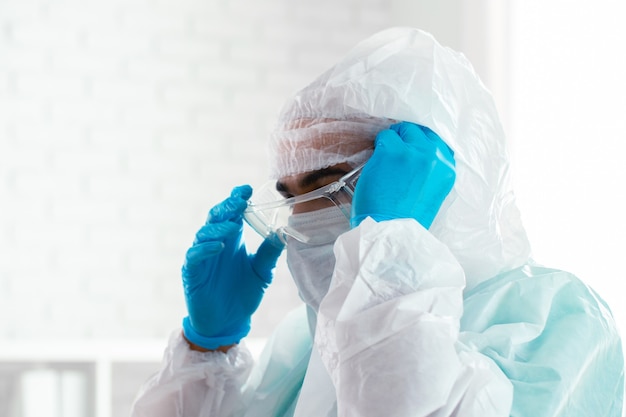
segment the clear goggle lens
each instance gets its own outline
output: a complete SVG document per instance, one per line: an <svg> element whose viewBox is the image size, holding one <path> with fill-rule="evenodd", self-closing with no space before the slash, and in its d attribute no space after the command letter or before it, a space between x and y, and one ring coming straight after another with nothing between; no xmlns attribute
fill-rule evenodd
<svg viewBox="0 0 626 417"><path fill-rule="evenodd" d="M244 219L258 234L265 238L275 235L285 244L291 238L310 245L319 245L331 242L337 238L336 234L323 228L302 227L290 223L290 218L296 206L298 206L298 213L315 211L335 207L342 213L349 228L350 208L356 183L362 169L361 165L334 182L307 193L286 199L276 190L274 182L267 183L254 192L244 213Z"/></svg>

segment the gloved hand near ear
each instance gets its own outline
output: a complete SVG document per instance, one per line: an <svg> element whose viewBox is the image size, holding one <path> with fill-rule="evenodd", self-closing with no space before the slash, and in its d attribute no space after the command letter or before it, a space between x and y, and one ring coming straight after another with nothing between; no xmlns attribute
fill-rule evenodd
<svg viewBox="0 0 626 417"><path fill-rule="evenodd" d="M278 239L263 241L255 255L248 254L242 241L243 221L243 212L252 193L251 187L246 185L233 188L229 198L212 208L206 223L198 232L191 248L187 251L184 265L182 269L182 279L187 308L189 315L183 321L183 328L186 339L197 346L210 350L228 346L237 343L249 333L251 316L260 304L265 289L272 281L272 271L283 248Z"/></svg>
<svg viewBox="0 0 626 417"><path fill-rule="evenodd" d="M365 165L356 186L352 204L351 226L356 227L365 218L369 216L378 221L400 218L413 218L428 229L431 225L445 198L452 188L456 177L454 156L453 152L436 133L426 127L407 122L392 125L389 129L381 131L376 137L373 155Z"/></svg>

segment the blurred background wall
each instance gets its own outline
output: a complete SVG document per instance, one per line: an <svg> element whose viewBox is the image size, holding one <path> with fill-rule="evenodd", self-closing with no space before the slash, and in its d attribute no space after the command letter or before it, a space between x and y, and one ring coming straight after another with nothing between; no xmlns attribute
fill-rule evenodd
<svg viewBox="0 0 626 417"><path fill-rule="evenodd" d="M35 386L88 398L80 404L51 395L47 406L59 415L97 415L124 415L139 382L155 369L168 334L178 327L185 312L179 275L184 254L211 206L224 198L235 184L260 184L266 179L265 138L284 100L344 55L353 44L376 31L394 25L411 25L430 31L442 43L466 54L494 95L510 142L518 200L538 262L576 272L610 301L620 324L625 320L620 285L625 276L619 260L626 246L622 182L626 177L621 158L626 137L626 62L622 51L624 10L618 2L563 1L413 0L265 0L0 0L0 405L0 417L36 414L26 399ZM285 313L300 303L282 260L263 305L253 319L252 337L262 341ZM257 237L246 231L253 247Z"/></svg>

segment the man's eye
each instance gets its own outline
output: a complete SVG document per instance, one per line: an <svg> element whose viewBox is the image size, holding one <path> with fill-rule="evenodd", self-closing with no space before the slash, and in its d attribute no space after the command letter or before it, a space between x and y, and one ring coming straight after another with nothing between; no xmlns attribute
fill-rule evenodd
<svg viewBox="0 0 626 417"><path fill-rule="evenodd" d="M277 181L275 187L276 191L284 198L287 199L293 197L293 194L289 192L285 184L279 181Z"/></svg>

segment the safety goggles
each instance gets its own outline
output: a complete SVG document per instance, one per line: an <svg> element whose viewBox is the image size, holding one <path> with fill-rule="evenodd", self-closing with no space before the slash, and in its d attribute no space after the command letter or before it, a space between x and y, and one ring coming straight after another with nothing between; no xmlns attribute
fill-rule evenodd
<svg viewBox="0 0 626 417"><path fill-rule="evenodd" d="M244 213L244 219L258 234L265 238L275 235L286 245L291 237L305 244L318 245L329 243L337 237L322 228L311 227L311 224L303 225L299 222L289 222L296 206L301 205L298 213L303 212L302 207L313 207L317 210L336 208L343 214L348 226L351 214L350 209L356 184L364 164L346 174L336 181L304 194L288 198L283 197L276 189L276 182L267 183L254 192Z"/></svg>

